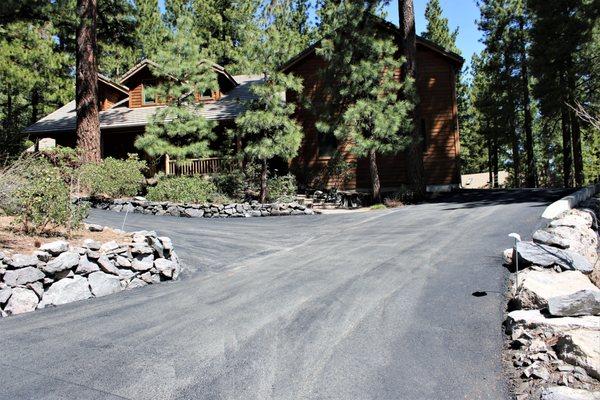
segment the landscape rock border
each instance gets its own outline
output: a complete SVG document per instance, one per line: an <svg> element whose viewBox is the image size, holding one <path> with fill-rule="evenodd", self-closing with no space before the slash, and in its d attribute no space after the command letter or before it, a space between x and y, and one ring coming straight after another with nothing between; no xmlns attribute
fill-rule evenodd
<svg viewBox="0 0 600 400"><path fill-rule="evenodd" d="M160 237L153 231L138 231L126 234L131 240L118 242L114 240L102 243L89 239L85 239L82 246L75 246L64 240L59 240L43 245L31 255L16 254L9 256L0 253L0 317L25 313L50 306L55 306L90 298L104 296L125 290L176 279L183 269L169 237ZM97 225L88 225L89 231L102 231L104 227Z"/></svg>
<svg viewBox="0 0 600 400"><path fill-rule="evenodd" d="M167 215L179 217L198 218L238 218L299 215L311 215L315 214L311 207L296 202L263 204L255 201L251 202L223 204L199 204L164 202L150 201L142 197L136 197L131 199L78 198L77 202L87 202L94 208L120 212L140 213L150 215Z"/></svg>
<svg viewBox="0 0 600 400"><path fill-rule="evenodd" d="M592 197L597 193L600 193L600 182L581 189L570 195L562 198L549 205L543 212L542 217L549 220L555 218L563 212L573 209L582 202Z"/></svg>

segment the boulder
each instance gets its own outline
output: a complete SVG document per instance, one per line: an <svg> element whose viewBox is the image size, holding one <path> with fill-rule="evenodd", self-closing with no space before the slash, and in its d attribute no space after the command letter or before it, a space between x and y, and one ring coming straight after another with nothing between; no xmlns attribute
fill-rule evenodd
<svg viewBox="0 0 600 400"><path fill-rule="evenodd" d="M600 400L600 392L591 392L584 390L580 389L576 389L564 386L555 386L542 389L540 400Z"/></svg>
<svg viewBox="0 0 600 400"><path fill-rule="evenodd" d="M558 273L552 270L536 270L530 269L519 272L519 292L517 298L518 302L522 308L529 309L534 308L534 309L547 307L549 299L573 294L583 290L600 293L600 289L596 288L585 275L578 271L566 271Z"/></svg>
<svg viewBox="0 0 600 400"><path fill-rule="evenodd" d="M100 247L99 251L104 253L108 252L113 251L119 248L119 246L117 242L113 240L102 244Z"/></svg>
<svg viewBox="0 0 600 400"><path fill-rule="evenodd" d="M140 287L147 286L148 284L142 280L138 278L134 278L127 286L127 289L134 289Z"/></svg>
<svg viewBox="0 0 600 400"><path fill-rule="evenodd" d="M102 232L104 229L105 228L101 225L95 224L88 224L87 227L89 231L94 232Z"/></svg>
<svg viewBox="0 0 600 400"><path fill-rule="evenodd" d="M41 251L44 251L56 256L57 255L63 253L67 251L69 247L69 243L63 240L57 240L59 241L54 241L49 243L43 244L40 248Z"/></svg>
<svg viewBox="0 0 600 400"><path fill-rule="evenodd" d="M101 246L102 245L98 242L92 239L85 239L83 243L86 248L93 251L97 251L100 250Z"/></svg>
<svg viewBox="0 0 600 400"><path fill-rule="evenodd" d="M80 258L79 263L75 271L77 274L86 275L100 270L99 266L95 263L90 261L87 256L88 255L81 255Z"/></svg>
<svg viewBox="0 0 600 400"><path fill-rule="evenodd" d="M170 278L173 276L173 272L176 270L177 266L175 262L163 258L159 258L154 261L154 265L159 272L163 275L168 278Z"/></svg>
<svg viewBox="0 0 600 400"><path fill-rule="evenodd" d="M135 257L132 262L132 268L139 271L145 271L149 270L153 267L154 261L154 256L151 254L145 255L141 254L136 256Z"/></svg>
<svg viewBox="0 0 600 400"><path fill-rule="evenodd" d="M54 274L54 279L57 280L63 279L66 278L71 278L75 275L73 271L69 269L61 271L60 271Z"/></svg>
<svg viewBox="0 0 600 400"><path fill-rule="evenodd" d="M186 217L194 218L198 218L203 217L204 213L204 211L199 209L189 208L187 208L183 210L183 215Z"/></svg>
<svg viewBox="0 0 600 400"><path fill-rule="evenodd" d="M18 287L12 290L12 294L4 310L8 315L15 315L33 311L35 310L39 303L38 297L34 291L24 288Z"/></svg>
<svg viewBox="0 0 600 400"><path fill-rule="evenodd" d="M153 250L150 246L145 243L134 243L131 249L132 254L141 254L145 255L149 254L153 254Z"/></svg>
<svg viewBox="0 0 600 400"><path fill-rule="evenodd" d="M591 217L588 213L582 212L576 212L570 211L558 218L551 221L550 223L550 227L565 226L576 228L582 227L591 228L593 222Z"/></svg>
<svg viewBox="0 0 600 400"><path fill-rule="evenodd" d="M509 265L509 266L513 264L513 260L514 250L513 248L508 248L503 251L503 261L504 265Z"/></svg>
<svg viewBox="0 0 600 400"><path fill-rule="evenodd" d="M542 314L539 310L518 310L508 313L507 321L507 325L510 331L516 326L523 326L532 328L541 327L546 327L555 328L563 331L575 329L587 329L600 331L600 316L565 317L555 318L548 318Z"/></svg>
<svg viewBox="0 0 600 400"><path fill-rule="evenodd" d="M128 269L119 269L119 278L122 279L129 279L139 274Z"/></svg>
<svg viewBox="0 0 600 400"><path fill-rule="evenodd" d="M9 266L16 269L33 266L38 266L39 261L36 255L29 255L15 254L9 259L4 260Z"/></svg>
<svg viewBox="0 0 600 400"><path fill-rule="evenodd" d="M551 233L545 230L537 230L533 235L533 242L544 244L561 248L565 249L569 247L569 241Z"/></svg>
<svg viewBox="0 0 600 400"><path fill-rule="evenodd" d="M12 289L10 287L6 287L8 288L0 289L0 304L2 304L6 303L9 299L12 293Z"/></svg>
<svg viewBox="0 0 600 400"><path fill-rule="evenodd" d="M89 289L88 280L81 276L77 275L72 278L61 279L50 286L50 287L44 294L42 300L37 308L43 308L49 305L59 305L86 299L92 297L92 294Z"/></svg>
<svg viewBox="0 0 600 400"><path fill-rule="evenodd" d="M519 242L518 249L519 261L527 265L538 265L544 267L549 267L557 265L566 270L578 270L584 273L591 273L593 268L589 261L584 257L577 253L567 250L559 249L551 246L529 242Z"/></svg>
<svg viewBox="0 0 600 400"><path fill-rule="evenodd" d="M93 273L89 275L88 280L91 290L92 294L97 297L99 297L115 293L121 291L120 279L119 277L111 274L107 274L103 272L98 271Z"/></svg>
<svg viewBox="0 0 600 400"><path fill-rule="evenodd" d="M546 230L552 235L561 238L564 242L568 244L568 249L585 256L592 264L595 263L598 257L595 250L598 246L598 237L595 231L591 228L583 227L576 228L565 226L550 227Z"/></svg>
<svg viewBox="0 0 600 400"><path fill-rule="evenodd" d="M600 325L598 329L594 330L582 329L571 330L560 337L555 347L556 353L559 358L573 365L579 366L586 370L589 375L600 380Z"/></svg>
<svg viewBox="0 0 600 400"><path fill-rule="evenodd" d="M106 255L102 255L97 261L98 264L101 270L107 273L109 273L115 275L119 275L119 270L114 264Z"/></svg>
<svg viewBox="0 0 600 400"><path fill-rule="evenodd" d="M29 283L35 282L44 278L45 274L37 268L33 267L27 267L19 269L7 271L4 276L4 280L7 285L14 287L18 285L25 285Z"/></svg>
<svg viewBox="0 0 600 400"><path fill-rule="evenodd" d="M128 258L118 255L117 254L115 262L117 266L121 267L130 268L131 266L131 262Z"/></svg>
<svg viewBox="0 0 600 400"><path fill-rule="evenodd" d="M574 293L548 298L548 310L551 315L556 316L571 316L594 315L600 315L600 290L594 286L594 290L587 289L578 291Z"/></svg>
<svg viewBox="0 0 600 400"><path fill-rule="evenodd" d="M52 257L53 256L49 253L44 251L40 251L38 250L33 253L38 259L40 261L44 262L48 262Z"/></svg>
<svg viewBox="0 0 600 400"><path fill-rule="evenodd" d="M44 291L43 283L38 281L39 282L35 282L27 284L27 288L28 288L34 291L40 300L42 298Z"/></svg>
<svg viewBox="0 0 600 400"><path fill-rule="evenodd" d="M52 274L72 268L77 266L80 258L79 254L75 252L68 251L62 253L56 258L50 261L46 264L39 267L48 274Z"/></svg>

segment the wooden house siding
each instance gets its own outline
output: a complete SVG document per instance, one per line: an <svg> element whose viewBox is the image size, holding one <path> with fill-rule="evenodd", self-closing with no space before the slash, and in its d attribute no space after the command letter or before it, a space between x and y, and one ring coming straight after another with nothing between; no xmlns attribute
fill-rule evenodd
<svg viewBox="0 0 600 400"><path fill-rule="evenodd" d="M423 154L426 181L428 185L459 184L458 159L458 129L454 83L455 79L454 65L438 53L424 46L417 46L417 89L420 100L420 117L425 121L426 148ZM341 143L338 148L347 162L356 163L356 168L350 171L352 178L342 186L337 177L323 177L329 158L318 156L318 132L315 127L316 117L320 112L324 99L319 98L321 80L319 72L325 67L325 61L313 52L289 67L286 71L303 79L304 87L302 95L312 106L312 110L303 109L298 96L288 92L288 100L297 103L296 117L302 125L305 134L298 156L291 162L291 168L305 184L312 186L319 180L329 187L342 187L348 190L370 188L370 175L367 159L355 157L350 151L350 143ZM406 158L404 153L391 156L379 156L377 162L382 186L384 190L398 187L408 182L406 174Z"/></svg>

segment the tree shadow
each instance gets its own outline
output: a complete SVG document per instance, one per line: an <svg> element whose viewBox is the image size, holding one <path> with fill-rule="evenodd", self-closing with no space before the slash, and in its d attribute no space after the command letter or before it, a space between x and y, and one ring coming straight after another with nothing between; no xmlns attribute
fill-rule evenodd
<svg viewBox="0 0 600 400"><path fill-rule="evenodd" d="M525 203L532 203L531 207L543 207L561 198L574 192L577 189L569 188L567 189L561 188L555 189L463 189L449 193L433 195L425 203L438 204L448 204L449 206L443 210L451 210L475 208L493 205L499 205Z"/></svg>

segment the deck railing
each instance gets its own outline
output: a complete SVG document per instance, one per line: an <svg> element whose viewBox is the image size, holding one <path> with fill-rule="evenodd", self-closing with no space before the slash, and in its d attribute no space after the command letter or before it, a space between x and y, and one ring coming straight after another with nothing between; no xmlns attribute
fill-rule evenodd
<svg viewBox="0 0 600 400"><path fill-rule="evenodd" d="M195 175L214 174L222 171L223 165L223 158L213 158L189 159L179 162L175 160L167 160L166 175Z"/></svg>

